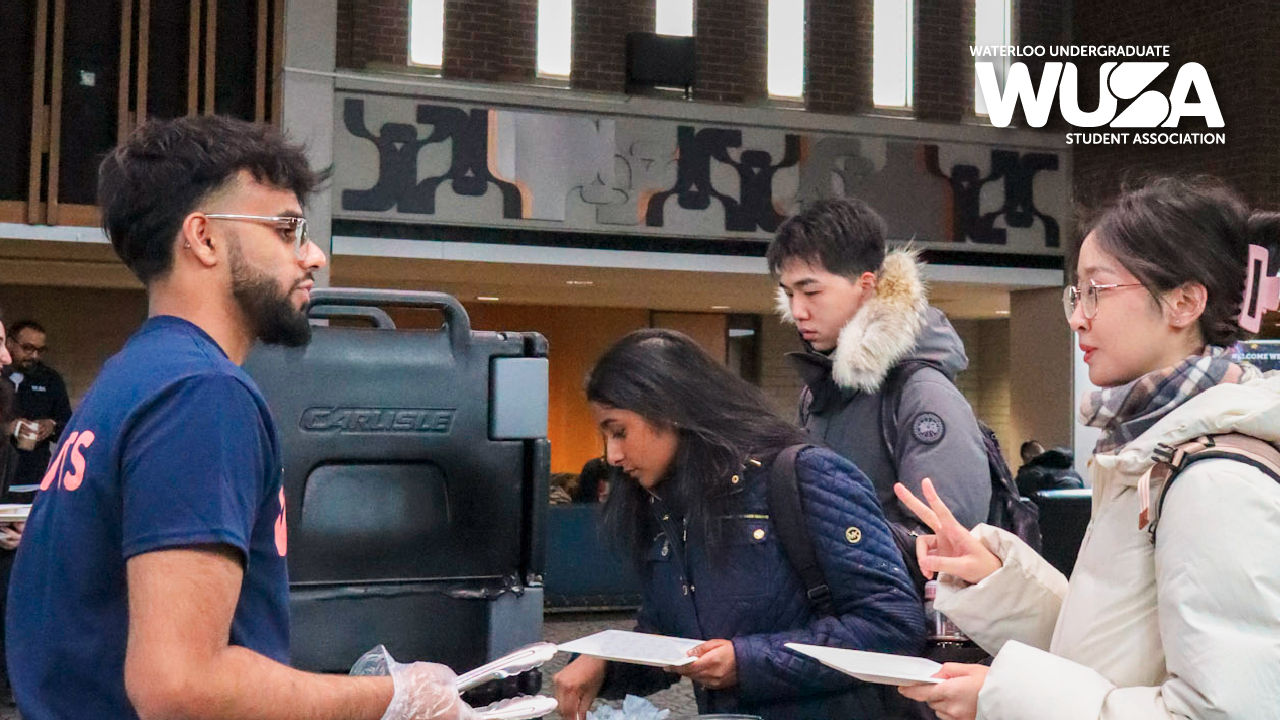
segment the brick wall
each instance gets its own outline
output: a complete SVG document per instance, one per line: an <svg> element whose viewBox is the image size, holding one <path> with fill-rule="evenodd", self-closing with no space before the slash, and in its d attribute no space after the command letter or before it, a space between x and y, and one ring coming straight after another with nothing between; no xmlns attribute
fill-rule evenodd
<svg viewBox="0 0 1280 720"><path fill-rule="evenodd" d="M337 0L336 17L336 37L335 60L337 68L350 68L355 67L352 58L354 34L354 0Z"/></svg>
<svg viewBox="0 0 1280 720"><path fill-rule="evenodd" d="M972 56L969 49L974 37L974 0L918 0L917 4L915 72L914 77L914 100L916 117L923 120L950 122L958 122L971 115L974 76Z"/></svg>
<svg viewBox="0 0 1280 720"><path fill-rule="evenodd" d="M767 39L767 0L695 0L695 32L697 36L697 85L695 92L695 100L726 103L754 103L766 97Z"/></svg>
<svg viewBox="0 0 1280 720"><path fill-rule="evenodd" d="M337 40L336 59L339 67L364 68L371 64L406 65L408 58L409 26L409 3L405 0L338 0L337 15Z"/></svg>
<svg viewBox="0 0 1280 720"><path fill-rule="evenodd" d="M571 85L576 88L600 91L622 92L625 81L625 38L627 33L636 31L653 32L656 23L654 3L648 0L575 0L574 7Z"/></svg>
<svg viewBox="0 0 1280 720"><path fill-rule="evenodd" d="M868 113L872 106L873 0L807 0L805 107L816 112L848 114ZM445 0L444 75L453 79L524 83L536 80L537 0ZM767 98L767 0L694 0L698 69L696 101L755 105ZM973 60L968 49L973 37L974 0L917 0L914 78L915 114L924 121L961 122L973 116ZM628 32L654 29L655 0L575 0L571 86L591 91L622 92L624 81L625 37ZM337 55L340 67L365 68L371 64L404 65L407 59L409 0L339 0ZM1015 42L1044 46L1067 41L1064 0L1015 0ZM1080 0L1076 16L1111 6L1099 0ZM1257 72L1280 81L1280 70L1258 61L1252 64ZM1038 77L1044 60L1027 62L1034 77ZM1264 42L1280 46L1280 39L1266 38ZM1248 5L1266 6L1261 0L1252 0ZM1111 34L1125 37L1128 29ZM1146 0L1138 5L1160 5Z"/></svg>
<svg viewBox="0 0 1280 720"><path fill-rule="evenodd" d="M1006 460L1016 471L1018 461L1017 451L1023 439L1017 437L1013 427L1011 408L1012 404L1010 361L1011 353L1009 320L951 320L961 338L969 361L968 369L960 373L956 380L957 387L969 402L976 416L995 430Z"/></svg>
<svg viewBox="0 0 1280 720"><path fill-rule="evenodd" d="M1008 320L989 320L980 322L980 340L983 350L983 363L978 370L981 386L981 397L977 415L994 430L1001 445L1007 462L1016 469L1017 451L1022 440L1014 435L1011 413L1011 394L1010 329Z"/></svg>
<svg viewBox="0 0 1280 720"><path fill-rule="evenodd" d="M442 74L447 78L496 82L532 82L536 72L536 42L537 0L445 0L445 30Z"/></svg>
<svg viewBox="0 0 1280 720"><path fill-rule="evenodd" d="M806 30L806 80L805 97L807 109L819 112L849 114L864 112L872 108L873 0L808 0Z"/></svg>
<svg viewBox="0 0 1280 720"><path fill-rule="evenodd" d="M970 51L975 35L975 0L918 0L917 5L917 26L914 84L915 115L920 119L947 122L958 122L974 118L974 59ZM1012 0L1014 45L1048 46L1069 43L1063 0ZM1034 83L1039 83L1047 57L1021 59L1027 66ZM1061 130L1062 124L1056 111L1051 114L1050 130ZM1014 123L1027 126L1020 107L1015 112Z"/></svg>
<svg viewBox="0 0 1280 720"><path fill-rule="evenodd" d="M781 323L775 314L761 316L760 361L761 369L760 386L771 402L772 409L785 419L792 422L796 420L799 394L802 384L795 369L785 356L788 352L799 351L803 348L793 325Z"/></svg>
<svg viewBox="0 0 1280 720"><path fill-rule="evenodd" d="M1185 146L1076 146L1074 186L1078 199L1087 203L1112 195L1126 180L1133 181L1149 173L1214 173L1235 185L1251 202L1273 208L1280 206L1280 146L1274 141L1280 131L1280 118L1275 111L1280 103L1280 68L1274 60L1280 52L1280 6L1268 0L1250 0L1228 4L1194 0L1178 3L1177 13L1170 10L1169 3L1156 0L1134 0L1121 4L1100 0L1075 0L1073 41L1077 44L1169 44L1171 67L1151 87L1168 92L1178 67L1191 60L1205 66L1224 119L1227 141L1224 146L1193 145ZM1096 106L1098 62L1077 62L1081 73L1080 94L1084 108ZM1185 132L1209 131L1201 121L1183 119L1178 129Z"/></svg>
<svg viewBox="0 0 1280 720"><path fill-rule="evenodd" d="M1067 18L1062 0L1013 0L1013 11L1015 19L1013 34L1013 44L1047 47L1071 44L1069 29L1065 26ZM1053 60L1047 54L1042 58L1035 57L1023 59L1032 80L1038 88L1046 61ZM1067 132L1067 125L1055 106L1045 127L1055 132ZM1015 114L1015 122L1027 127L1021 104Z"/></svg>

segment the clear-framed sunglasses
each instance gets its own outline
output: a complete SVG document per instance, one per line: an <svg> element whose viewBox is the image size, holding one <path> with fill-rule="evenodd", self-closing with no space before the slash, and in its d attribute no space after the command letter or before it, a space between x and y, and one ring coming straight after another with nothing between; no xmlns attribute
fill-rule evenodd
<svg viewBox="0 0 1280 720"><path fill-rule="evenodd" d="M1143 283L1107 284L1098 284L1090 280L1088 286L1082 290L1075 286L1068 286L1064 288L1063 299L1063 310L1069 322L1078 305L1083 305L1082 310L1085 318L1091 320L1097 315L1099 295L1100 291L1129 287L1141 287Z"/></svg>
<svg viewBox="0 0 1280 720"><path fill-rule="evenodd" d="M206 213L205 218L251 222L272 226L281 233L281 238L292 246L295 255L298 259L302 259L306 252L305 248L310 238L307 232L307 220L300 216L265 216L236 214Z"/></svg>

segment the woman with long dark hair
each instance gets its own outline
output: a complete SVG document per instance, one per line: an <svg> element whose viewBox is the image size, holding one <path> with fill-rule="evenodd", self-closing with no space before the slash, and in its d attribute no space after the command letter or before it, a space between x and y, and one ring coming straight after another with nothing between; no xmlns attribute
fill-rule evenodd
<svg viewBox="0 0 1280 720"><path fill-rule="evenodd" d="M996 658L991 665L944 665L941 684L904 688L904 695L929 703L943 720L1183 720L1275 718L1280 705L1280 477L1267 470L1267 445L1280 442L1280 373L1263 378L1254 367L1233 361L1232 346L1246 335L1240 324L1258 316L1278 291L1269 283L1246 283L1246 260L1255 255L1255 281L1267 275L1263 249L1280 239L1280 215L1250 211L1236 194L1217 181L1163 178L1123 195L1094 222L1075 254L1075 285L1065 289L1064 309L1097 390L1082 397L1080 421L1103 431L1090 463L1093 491L1092 518L1069 581L1016 537L981 524L970 533L958 525L926 481L926 506L899 484L897 495L937 532L920 540L921 570L941 573L936 606ZM1231 441L1249 444L1254 456L1236 459L1218 454ZM1208 444L1216 456L1181 465L1187 454Z"/></svg>
<svg viewBox="0 0 1280 720"><path fill-rule="evenodd" d="M796 455L795 470L804 522L831 596L829 604L816 609L778 539L767 502L770 465L782 449L805 443L803 432L768 411L765 397L680 333L658 329L632 332L606 351L590 374L585 391L593 414L606 439L606 459L619 472L605 508L605 531L622 544L641 571L644 592L636 630L708 641L689 651L699 659L672 674L659 669L579 657L554 678L562 716L581 718L598 694L649 693L667 687L682 675L692 678L701 712L745 712L771 718L881 718L885 712L885 691L829 669L785 647L788 641L912 655L923 650L925 636L923 611L869 481L852 463L827 450L807 446Z"/></svg>

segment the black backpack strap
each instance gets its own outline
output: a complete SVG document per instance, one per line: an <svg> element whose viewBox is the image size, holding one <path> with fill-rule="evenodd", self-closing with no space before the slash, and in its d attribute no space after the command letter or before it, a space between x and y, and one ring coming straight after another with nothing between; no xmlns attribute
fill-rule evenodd
<svg viewBox="0 0 1280 720"><path fill-rule="evenodd" d="M804 585L808 599L815 612L823 616L835 615L831 593L822 570L818 562L803 514L795 463L798 453L809 445L800 444L787 447L776 455L770 468L768 488L768 504L773 527L790 562L796 570Z"/></svg>
<svg viewBox="0 0 1280 720"><path fill-rule="evenodd" d="M1164 483L1149 530L1153 544L1156 539L1157 530L1169 491L1175 479L1195 462L1210 459L1230 459L1256 468L1274 480L1280 483L1280 450L1267 441L1240 433L1230 433L1213 436L1203 436L1174 447L1162 444L1157 446L1154 456L1158 463L1167 466L1168 476Z"/></svg>

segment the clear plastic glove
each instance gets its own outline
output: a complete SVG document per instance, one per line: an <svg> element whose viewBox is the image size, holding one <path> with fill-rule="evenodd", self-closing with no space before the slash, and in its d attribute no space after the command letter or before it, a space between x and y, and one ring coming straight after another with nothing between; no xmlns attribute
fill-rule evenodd
<svg viewBox="0 0 1280 720"><path fill-rule="evenodd" d="M398 664L382 645L378 645L360 658L352 668L351 675L391 675L394 687L394 695L381 720L480 720L480 716L461 699L456 689L456 674L444 665L422 662Z"/></svg>

